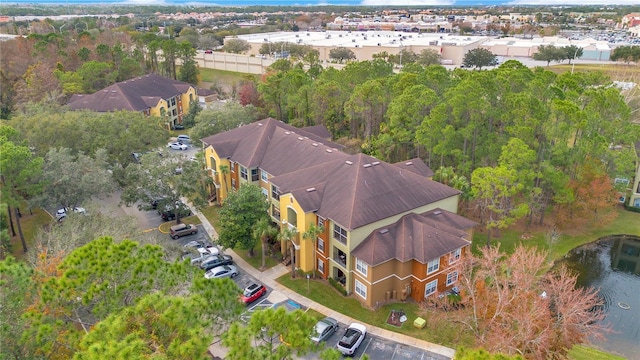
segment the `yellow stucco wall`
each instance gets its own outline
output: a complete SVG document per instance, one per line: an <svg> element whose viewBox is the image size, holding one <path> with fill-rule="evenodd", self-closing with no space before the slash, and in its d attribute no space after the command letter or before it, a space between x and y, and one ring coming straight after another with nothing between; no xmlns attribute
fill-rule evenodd
<svg viewBox="0 0 640 360"><path fill-rule="evenodd" d="M220 166L226 165L229 169L230 163L228 159L224 158L221 159L215 150L210 145L204 149L205 157L205 161L206 167L211 169L214 171L210 171L210 175L215 183L220 185L218 189L217 188L218 199L221 203L228 195L228 193L231 189L231 177L229 173L227 176L222 176L220 169ZM214 158L215 164L212 163L211 158Z"/></svg>
<svg viewBox="0 0 640 360"><path fill-rule="evenodd" d="M313 255L315 242L310 239L306 239L302 236L309 228L311 224L316 225L317 221L315 213L305 213L291 193L280 195L280 203L281 219L284 227L285 225L296 224L295 226L298 232L298 235L295 241L300 246L300 250L296 254L296 267L299 267L302 271L307 272L313 271L315 267ZM291 218L288 209L290 208L294 210L297 218L295 220Z"/></svg>
<svg viewBox="0 0 640 360"><path fill-rule="evenodd" d="M156 106L150 108L150 115L152 116L156 116L161 117L161 113L160 109L163 108L164 108L166 112L168 108L168 102L163 99L161 100L160 100Z"/></svg>

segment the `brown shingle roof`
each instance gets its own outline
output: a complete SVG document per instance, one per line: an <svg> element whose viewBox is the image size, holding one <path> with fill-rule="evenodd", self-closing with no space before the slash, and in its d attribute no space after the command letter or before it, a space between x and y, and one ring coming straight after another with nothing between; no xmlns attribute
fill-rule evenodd
<svg viewBox="0 0 640 360"><path fill-rule="evenodd" d="M84 109L99 112L108 112L120 110L139 111L144 111L157 104L162 99L169 99L183 93L186 93L192 85L187 83L167 78L154 74L150 74L117 83L89 95L78 94L73 96L68 103L69 107L73 110L77 110Z"/></svg>
<svg viewBox="0 0 640 360"><path fill-rule="evenodd" d="M302 130L307 131L305 132L311 133L324 139L330 139L333 137L332 136L328 129L323 125L314 125L316 126L311 126L302 128Z"/></svg>
<svg viewBox="0 0 640 360"><path fill-rule="evenodd" d="M381 161L365 154L355 154L345 159L328 162L296 171L272 178L270 182L279 187L282 193L293 193L305 212L314 211L321 217L330 219L343 227L352 230L371 223L418 208L443 199L458 195L459 191L445 185L435 182L415 173ZM315 187L315 191L307 190Z"/></svg>
<svg viewBox="0 0 640 360"><path fill-rule="evenodd" d="M206 146L212 146L221 158L228 158L248 168L259 168L274 176L285 174L300 169L338 159L343 159L349 156L339 150L341 146L307 132L271 118L267 118L250 124L205 138L201 140Z"/></svg>
<svg viewBox="0 0 640 360"><path fill-rule="evenodd" d="M418 158L414 158L409 160L396 163L394 165L404 169L408 170L425 177L432 177L435 173L426 164L422 159Z"/></svg>
<svg viewBox="0 0 640 360"><path fill-rule="evenodd" d="M352 255L364 261L372 267L393 259L403 262L414 260L424 264L434 259L470 244L465 238L467 234L463 229L454 227L439 221L439 216L447 213L449 217L463 217L441 210L435 210L422 215L413 213L405 215L394 224L375 230L361 243L352 251Z"/></svg>

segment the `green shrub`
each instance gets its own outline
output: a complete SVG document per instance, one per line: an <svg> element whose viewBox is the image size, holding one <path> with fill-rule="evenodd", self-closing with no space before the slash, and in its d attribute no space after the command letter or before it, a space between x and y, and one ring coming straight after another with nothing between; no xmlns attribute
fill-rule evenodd
<svg viewBox="0 0 640 360"><path fill-rule="evenodd" d="M346 290L339 282L332 278L329 278L329 283L344 296L347 296L347 292Z"/></svg>

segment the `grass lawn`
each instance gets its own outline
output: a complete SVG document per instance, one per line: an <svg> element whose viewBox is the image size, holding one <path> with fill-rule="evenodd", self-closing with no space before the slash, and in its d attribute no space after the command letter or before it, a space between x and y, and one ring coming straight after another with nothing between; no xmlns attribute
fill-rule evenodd
<svg viewBox="0 0 640 360"><path fill-rule="evenodd" d="M612 80L621 81L636 81L640 75L640 67L634 64L628 65L622 63L614 64L587 64L577 63L574 68L573 64L563 63L549 66L544 68L559 74L564 72L571 71L573 67L574 72L594 72L598 71L603 73L610 77Z"/></svg>
<svg viewBox="0 0 640 360"><path fill-rule="evenodd" d="M570 235L561 233L559 240L555 244L550 244L547 230L540 229L531 231L524 229L508 230L502 231L499 238L493 237L492 244L500 243L500 249L510 254L519 243L528 246L533 246L550 251L550 257L551 261L561 258L571 250L581 245L592 242L602 237L619 234L640 235L640 213L631 212L625 210L621 207L617 207L615 211L619 213L613 222L604 227L596 228L592 226L585 228L581 231ZM473 243L474 253L480 247L486 245L486 232L476 231L474 235ZM527 235L526 239L522 238L523 234Z"/></svg>
<svg viewBox="0 0 640 360"><path fill-rule="evenodd" d="M233 249L235 252L252 266L257 269L260 269L262 264L262 258L261 256L262 246L259 241L254 250L254 256L249 256L248 250L237 248ZM204 216L208 219L212 226L216 229L220 229L220 222L219 218L218 213L219 206L214 205L206 208L201 211ZM270 268L278 264L280 261L271 257L267 257L265 263L266 269Z"/></svg>
<svg viewBox="0 0 640 360"><path fill-rule="evenodd" d="M624 360L625 358L611 354L600 351L592 348L580 345L576 345L569 351L568 355L568 359L573 360Z"/></svg>
<svg viewBox="0 0 640 360"><path fill-rule="evenodd" d="M192 216L184 217L180 219L182 223L189 224L199 225L202 222L200 220L197 216L193 215ZM161 224L158 229L159 229L159 231L166 234L170 232L170 227L177 224L175 220L171 221L169 221Z"/></svg>
<svg viewBox="0 0 640 360"><path fill-rule="evenodd" d="M56 221L45 211L41 209L34 209L31 213L27 212L22 214L20 221L22 230L27 246L27 250L30 251L32 247L36 232L46 226L52 226ZM19 259L23 259L24 255L23 249L18 232L17 226L15 226L16 236L10 238L10 251L15 258ZM8 230L10 235L12 230ZM15 218L14 220L14 226L15 224Z"/></svg>
<svg viewBox="0 0 640 360"><path fill-rule="evenodd" d="M419 316L425 317L417 304L412 302L389 304L385 305L374 311L365 308L352 296L345 297L324 280L312 280L308 282L303 276L292 279L289 273L277 279L278 282L298 293L336 311L368 324L393 331L424 340L453 347L461 346L473 346L472 338L466 334L461 333L457 327L447 323L431 323L427 317L427 326L423 329L418 329L412 326L413 320ZM408 320L400 328L386 323L391 310L403 310Z"/></svg>

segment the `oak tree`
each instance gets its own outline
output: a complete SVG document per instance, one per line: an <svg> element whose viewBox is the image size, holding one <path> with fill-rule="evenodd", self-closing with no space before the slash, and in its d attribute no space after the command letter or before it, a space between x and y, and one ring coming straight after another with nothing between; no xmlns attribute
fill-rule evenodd
<svg viewBox="0 0 640 360"><path fill-rule="evenodd" d="M220 225L218 243L225 248L234 248L239 247L243 249L249 250L250 256L253 256L253 249L258 240L252 234L252 230L257 223L262 219L267 218L269 205L259 187L251 184L243 184L238 190L230 192L219 211Z"/></svg>

